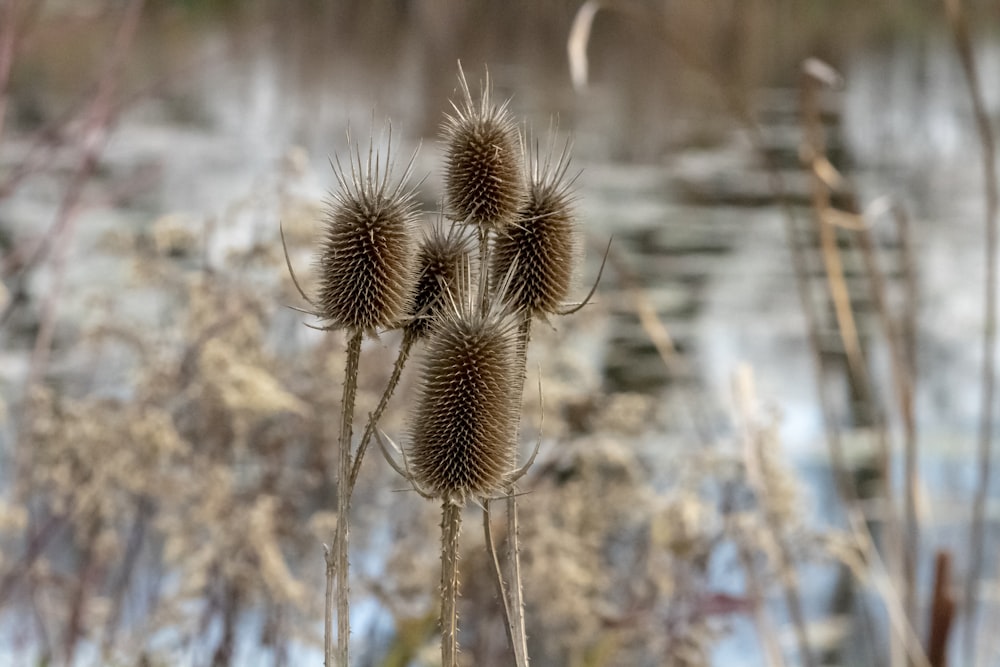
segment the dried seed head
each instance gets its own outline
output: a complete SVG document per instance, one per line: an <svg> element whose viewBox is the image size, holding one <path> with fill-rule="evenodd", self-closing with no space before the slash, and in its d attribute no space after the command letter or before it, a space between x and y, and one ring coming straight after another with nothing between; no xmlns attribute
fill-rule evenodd
<svg viewBox="0 0 1000 667"><path fill-rule="evenodd" d="M409 312L409 300L416 277L416 202L413 190L404 186L412 169L414 153L398 183L390 182L392 167L387 148L384 163L370 142L367 160L363 162L360 150L356 149L351 159L349 176L337 158L333 167L340 188L333 196L326 220L325 234L317 260L321 284L316 302L319 317L329 321L329 327L373 332L377 329L395 327Z"/></svg>
<svg viewBox="0 0 1000 667"><path fill-rule="evenodd" d="M536 148L534 159L529 156L530 179L527 202L519 212L516 221L507 227L495 240L491 273L494 277L507 275L513 266L510 284L507 291L516 307L526 309L534 315L552 314L557 312L569 293L578 257L577 224L572 205L572 180L566 180L570 146L568 141L557 161L553 164L551 149L543 163L539 159Z"/></svg>
<svg viewBox="0 0 1000 667"><path fill-rule="evenodd" d="M407 330L418 338L429 334L433 325L433 321L446 303L449 295L455 301L465 301L465 295L461 291L467 286L460 278L462 272L469 262L470 239L458 225L452 225L446 231L440 222L435 224L425 236L418 253L418 277L412 301L412 319L407 326Z"/></svg>
<svg viewBox="0 0 1000 667"><path fill-rule="evenodd" d="M512 220L523 200L523 161L520 134L507 108L507 102L498 106L492 103L488 74L479 104L474 102L464 74L459 65L459 79L463 95L460 105L453 102L454 115L446 114L442 132L445 148L445 189L449 212L456 220L495 230L502 229Z"/></svg>
<svg viewBox="0 0 1000 667"><path fill-rule="evenodd" d="M463 500L468 497L487 497L501 490L513 469L516 454L517 408L518 354L516 326L508 308L494 305L484 313L469 302L457 307L453 301L436 321L430 337L423 367L420 391L411 426L410 458L415 481L429 492L443 497Z"/></svg>

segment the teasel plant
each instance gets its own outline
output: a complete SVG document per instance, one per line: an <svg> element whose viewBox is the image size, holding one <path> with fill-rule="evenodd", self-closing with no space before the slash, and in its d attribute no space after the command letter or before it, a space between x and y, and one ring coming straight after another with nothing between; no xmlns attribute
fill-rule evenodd
<svg viewBox="0 0 1000 667"><path fill-rule="evenodd" d="M391 457L381 433L375 434L389 463L422 497L442 503L440 611L442 667L458 666L458 643L459 541L463 510L469 501L481 504L499 495L527 468L516 470L517 436L521 397L511 390L522 374L523 353L518 349L517 312L502 288L486 298L472 288L472 265L466 262L461 281L461 293L457 299L449 290L447 307L440 309L433 320L421 371L417 399L410 419L409 444L405 451L390 442L402 458L402 466Z"/></svg>
<svg viewBox="0 0 1000 667"><path fill-rule="evenodd" d="M329 203L322 240L315 261L319 282L318 293L310 298L295 278L286 250L285 256L294 284L311 309L303 311L321 320L320 330L345 330L348 340L338 448L337 485L337 526L333 550L325 545L327 575L324 644L325 666L349 666L350 607L349 572L349 516L351 497L365 449L361 445L352 457L352 432L361 346L364 335L377 335L378 331L404 327L404 345L394 372L397 380L409 351L406 323L413 320L414 291L419 279L416 232L418 212L414 186L409 185L416 151L410 156L399 178L393 178L392 135L390 125L384 160L371 139L366 158L348 135L348 169L336 155L332 161L337 187ZM332 623L335 590L337 625L337 659L334 663ZM380 414L392 391L387 391L376 412Z"/></svg>

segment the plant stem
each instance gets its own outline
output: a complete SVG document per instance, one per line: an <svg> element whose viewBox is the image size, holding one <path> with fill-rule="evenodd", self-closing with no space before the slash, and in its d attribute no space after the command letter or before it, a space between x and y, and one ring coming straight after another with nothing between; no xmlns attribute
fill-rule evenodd
<svg viewBox="0 0 1000 667"><path fill-rule="evenodd" d="M458 643L457 639L458 627L457 601L459 584L458 577L459 539L461 524L461 506L454 498L445 498L442 503L441 596L441 612L440 616L441 634L442 667L458 667Z"/></svg>
<svg viewBox="0 0 1000 667"><path fill-rule="evenodd" d="M352 334L348 344L341 417L341 427L339 441L339 455L337 501L336 559L335 564L338 637L338 664L342 667L349 667L349 639L350 629L349 606L349 512L351 491L350 476L352 468L351 453L352 424L355 401L362 332L358 330Z"/></svg>
<svg viewBox="0 0 1000 667"><path fill-rule="evenodd" d="M516 490L512 486L506 498L507 524L506 557L510 568L509 603L512 648L515 655L515 663L517 667L527 667L529 662L527 647L522 580L520 569ZM523 315L518 331L518 347L520 375L520 384L517 393L519 404L523 399L526 371L527 350L530 339L532 318L531 313L526 311Z"/></svg>
<svg viewBox="0 0 1000 667"><path fill-rule="evenodd" d="M379 421L400 380L402 371L417 337L407 329L403 335L398 355L389 380L375 411L371 413L364 433L355 455L348 483L349 494L353 492L360 470L361 462Z"/></svg>
<svg viewBox="0 0 1000 667"><path fill-rule="evenodd" d="M334 653L332 624L334 601L334 587L336 564L332 549L324 543L324 558L326 566L326 575L324 631L324 667L334 667Z"/></svg>
<svg viewBox="0 0 1000 667"><path fill-rule="evenodd" d="M499 561L497 547L492 528L491 500L487 498L483 503L483 524L485 541L497 587L497 593L502 605L505 630L507 637L508 643L513 653L515 644L514 635L514 630L507 592L502 569Z"/></svg>
<svg viewBox="0 0 1000 667"><path fill-rule="evenodd" d="M507 558L510 565L511 573L509 586L512 640L515 657L515 664L519 667L527 667L529 663L527 650L523 591L519 557L519 545L516 494L512 488L510 493L507 497L506 502L508 530L507 539Z"/></svg>

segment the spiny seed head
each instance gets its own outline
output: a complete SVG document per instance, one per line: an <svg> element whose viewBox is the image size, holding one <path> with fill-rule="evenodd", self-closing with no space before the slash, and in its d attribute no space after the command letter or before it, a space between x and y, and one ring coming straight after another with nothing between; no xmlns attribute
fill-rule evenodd
<svg viewBox="0 0 1000 667"><path fill-rule="evenodd" d="M431 331L434 320L445 305L450 295L453 300L462 301L466 298L462 290L468 287L461 278L462 272L469 262L470 239L458 225L452 225L447 229L438 221L425 236L418 252L418 276L412 301L412 318L407 326L407 331L419 338L427 336Z"/></svg>
<svg viewBox="0 0 1000 667"><path fill-rule="evenodd" d="M502 229L511 221L522 203L524 194L522 149L519 131L508 110L506 102L498 106L492 102L488 75L478 105L474 102L464 74L459 65L459 77L463 98L459 104L452 103L454 115L446 114L442 134L445 145L445 191L449 212L456 220L493 230Z"/></svg>
<svg viewBox="0 0 1000 667"><path fill-rule="evenodd" d="M572 180L567 181L566 174L569 164L569 142L553 165L551 148L543 163L539 160L536 147L534 160L529 156L530 178L527 201L518 213L517 219L496 237L490 274L495 277L512 273L507 291L516 307L525 309L536 316L557 313L570 291L578 257L577 223L573 209Z"/></svg>
<svg viewBox="0 0 1000 667"><path fill-rule="evenodd" d="M415 481L432 494L463 501L469 497L488 497L502 490L515 464L518 414L517 385L519 360L516 324L507 307L494 304L486 313L468 303L458 308L453 302L436 321L428 343L417 404L411 423L410 460Z"/></svg>
<svg viewBox="0 0 1000 667"><path fill-rule="evenodd" d="M370 142L367 160L363 162L360 150L356 148L351 158L349 175L335 158L334 170L339 187L332 197L327 216L323 241L317 259L320 283L316 304L319 316L328 321L330 327L370 332L395 326L410 312L410 300L416 276L416 202L413 190L405 186L413 164L412 156L399 182L391 182L392 165L387 148L384 163Z"/></svg>

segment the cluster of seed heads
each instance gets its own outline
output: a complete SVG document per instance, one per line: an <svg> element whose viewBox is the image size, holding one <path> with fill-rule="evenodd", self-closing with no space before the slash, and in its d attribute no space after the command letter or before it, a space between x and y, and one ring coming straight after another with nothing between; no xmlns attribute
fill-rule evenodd
<svg viewBox="0 0 1000 667"><path fill-rule="evenodd" d="M414 482L437 497L484 497L501 492L514 467L520 398L515 390L523 373L523 355L518 353L517 318L556 313L570 290L577 253L576 230L568 168L568 145L557 158L529 156L526 163L520 131L506 105L492 102L488 77L479 100L474 100L465 76L460 72L460 98L445 119L441 133L445 144L445 215L453 221L448 229L439 220L418 244L414 237L417 214L415 192L407 185L413 158L397 181L391 177L391 163L370 147L366 161L355 148L348 171L335 162L339 190L332 199L319 258L320 286L314 307L329 327L368 332L403 326L410 340L427 340L419 394L411 421L409 454ZM464 231L470 225L480 230L481 259L487 257L489 236L493 236L491 259L477 268L481 276L478 298L471 297L471 238Z"/></svg>
<svg viewBox="0 0 1000 667"><path fill-rule="evenodd" d="M333 165L339 188L332 198L317 262L321 282L315 299L307 299L327 329L345 329L350 332L342 409L337 510L345 513L338 528L336 563L328 557L328 572L337 572L338 661L349 664L348 512L351 492L365 448L394 389L414 341L427 342L418 393L410 424L409 469L399 468L424 495L442 499L442 660L445 667L457 665L457 561L461 506L469 499L485 499L508 492L519 473L515 471L524 357L532 317L557 313L570 288L578 248L570 182L567 178L569 144L557 158L525 157L522 136L505 103L493 104L488 78L477 103L460 68L461 97L442 126L445 149L445 200L442 215L452 221L449 230L439 220L418 244L414 236L418 214L414 189L408 185L413 157L398 180L393 179L388 150L384 162L370 143L366 161L355 147L346 171L338 160ZM351 431L362 334L393 328L404 329L399 356L382 399L371 416L354 458L351 454ZM332 663L330 586L328 590L326 664ZM472 263L470 226L477 231L479 265ZM472 288L473 271L478 271L478 293Z"/></svg>

